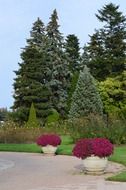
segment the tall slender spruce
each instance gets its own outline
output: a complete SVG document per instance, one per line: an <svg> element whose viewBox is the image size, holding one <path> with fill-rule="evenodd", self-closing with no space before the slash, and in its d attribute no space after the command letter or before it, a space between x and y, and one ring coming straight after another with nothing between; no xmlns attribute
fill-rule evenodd
<svg viewBox="0 0 126 190"><path fill-rule="evenodd" d="M66 37L65 48L65 52L67 56L69 64L69 69L71 72L71 76L70 87L68 91L68 98L67 102L68 106L68 111L69 111L71 103L72 95L75 89L77 82L79 74L80 68L80 54L79 39L73 34L71 34Z"/></svg>
<svg viewBox="0 0 126 190"><path fill-rule="evenodd" d="M51 100L52 107L58 111L61 115L63 118L66 113L67 105L67 96L68 98L67 90L68 92L70 74L67 60L65 54L63 50L64 45L63 40L63 38L59 30L58 19L57 11L55 10L54 10L50 18L50 22L48 23L46 31L47 31L48 43L48 51L47 49L48 55L48 66L50 69L51 70L50 77L49 85L52 93Z"/></svg>

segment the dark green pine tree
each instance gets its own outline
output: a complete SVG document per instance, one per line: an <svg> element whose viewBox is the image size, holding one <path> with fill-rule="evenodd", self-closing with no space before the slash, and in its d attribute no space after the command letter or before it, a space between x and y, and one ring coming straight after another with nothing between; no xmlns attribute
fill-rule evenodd
<svg viewBox="0 0 126 190"><path fill-rule="evenodd" d="M83 64L87 64L90 69L93 76L100 80L104 80L105 79L109 76L116 76L121 73L125 69L126 51L126 40L125 42L126 36L126 18L119 10L119 6L113 5L115 4L110 3L110 4L104 6L103 9L99 10L97 15L96 16L100 22L104 24L102 28L98 30L96 30L94 34L90 37L90 42L85 46L83 57L82 55Z"/></svg>
<svg viewBox="0 0 126 190"><path fill-rule="evenodd" d="M50 21L47 26L48 47L48 51L47 49L48 55L48 66L51 71L50 76L49 84L51 91L52 94L51 99L52 107L58 111L61 115L63 118L65 114L67 109L67 99L68 95L67 93L69 85L70 77L69 66L67 61L66 56L63 50L64 47L63 38L59 30L58 20L57 11L55 10L54 9L53 13L50 18Z"/></svg>
<svg viewBox="0 0 126 190"><path fill-rule="evenodd" d="M37 24L37 30L34 26L31 32L32 35L34 33L34 36L36 36L35 40L33 36L31 36L30 40L27 40L28 44L23 50L21 54L22 63L19 63L19 69L20 70L16 71L15 70L16 76L14 84L14 104L12 108L16 117L17 120L23 122L23 121L27 121L32 101L33 102L35 106L36 110L36 114L38 119L45 121L46 117L49 115L50 105L50 93L49 89L45 86L46 77L47 69L47 63L46 56L45 52L42 51L42 48L40 48L40 43L42 46L43 40L41 44L39 39L41 39L40 35L37 34L38 33L40 32ZM39 28L43 28L43 24L40 22ZM37 37L38 35L38 39L37 41ZM35 27L35 22L34 25ZM35 33L36 30L36 34Z"/></svg>
<svg viewBox="0 0 126 190"><path fill-rule="evenodd" d="M76 88L72 98L72 102L71 107L69 113L69 118L77 118L81 117L86 116L89 114L97 114L102 115L103 113L103 108L101 99L95 84L95 81L93 77L90 73L88 68L85 66L83 71L80 72L80 74Z"/></svg>
<svg viewBox="0 0 126 190"><path fill-rule="evenodd" d="M72 73L77 71L78 72L80 65L80 52L79 41L77 37L78 36L73 35L75 34L71 34L67 36L66 39L65 47L65 51L67 54L69 61L70 66L69 64L69 66L71 71L72 71Z"/></svg>

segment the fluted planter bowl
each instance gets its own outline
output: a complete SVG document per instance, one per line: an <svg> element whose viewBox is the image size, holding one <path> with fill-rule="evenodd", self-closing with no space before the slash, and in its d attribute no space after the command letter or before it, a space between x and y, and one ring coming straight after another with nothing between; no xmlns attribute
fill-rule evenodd
<svg viewBox="0 0 126 190"><path fill-rule="evenodd" d="M84 159L83 160L84 172L87 174L102 174L104 173L107 166L108 161L107 157L103 158L97 157L99 156L92 156L88 157Z"/></svg>
<svg viewBox="0 0 126 190"><path fill-rule="evenodd" d="M42 152L46 155L55 155L57 148L57 146L47 145L48 146L43 146L42 148Z"/></svg>

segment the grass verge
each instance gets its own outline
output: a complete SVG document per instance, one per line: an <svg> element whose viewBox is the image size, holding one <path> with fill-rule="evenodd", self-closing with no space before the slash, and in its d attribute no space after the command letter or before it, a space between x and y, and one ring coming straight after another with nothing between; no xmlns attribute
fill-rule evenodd
<svg viewBox="0 0 126 190"><path fill-rule="evenodd" d="M115 147L114 153L110 158L109 160L115 162L122 164L125 166L126 166L126 148L125 146L121 146L119 147ZM122 171L122 172L114 176L107 178L107 180L112 181L126 182L126 171Z"/></svg>
<svg viewBox="0 0 126 190"><path fill-rule="evenodd" d="M35 143L31 144L8 144L0 143L0 151L4 151L19 152L24 152L39 153L41 152L41 147L40 147L36 144ZM62 139L62 144L58 147L57 154L67 155L71 155L72 153L73 143L72 139L68 136L63 136L61 137Z"/></svg>
<svg viewBox="0 0 126 190"><path fill-rule="evenodd" d="M126 171L121 172L120 174L107 178L107 180L112 181L125 182L126 182Z"/></svg>

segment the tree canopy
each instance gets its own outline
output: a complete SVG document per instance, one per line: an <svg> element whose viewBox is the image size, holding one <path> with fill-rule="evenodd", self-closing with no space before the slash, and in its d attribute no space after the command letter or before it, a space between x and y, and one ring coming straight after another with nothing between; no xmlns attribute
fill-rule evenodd
<svg viewBox="0 0 126 190"><path fill-rule="evenodd" d="M87 64L88 66L91 70L92 75L99 80L103 80L107 78L107 77L116 76L124 71L125 67L126 53L126 40L125 42L126 34L126 17L119 10L119 6L117 6L112 3L105 5L102 9L98 10L98 14L96 14L97 19L101 22L103 23L103 27L94 31L96 32L92 35L90 35L90 40L88 44L84 47L84 52L82 57L83 63L83 64Z"/></svg>

